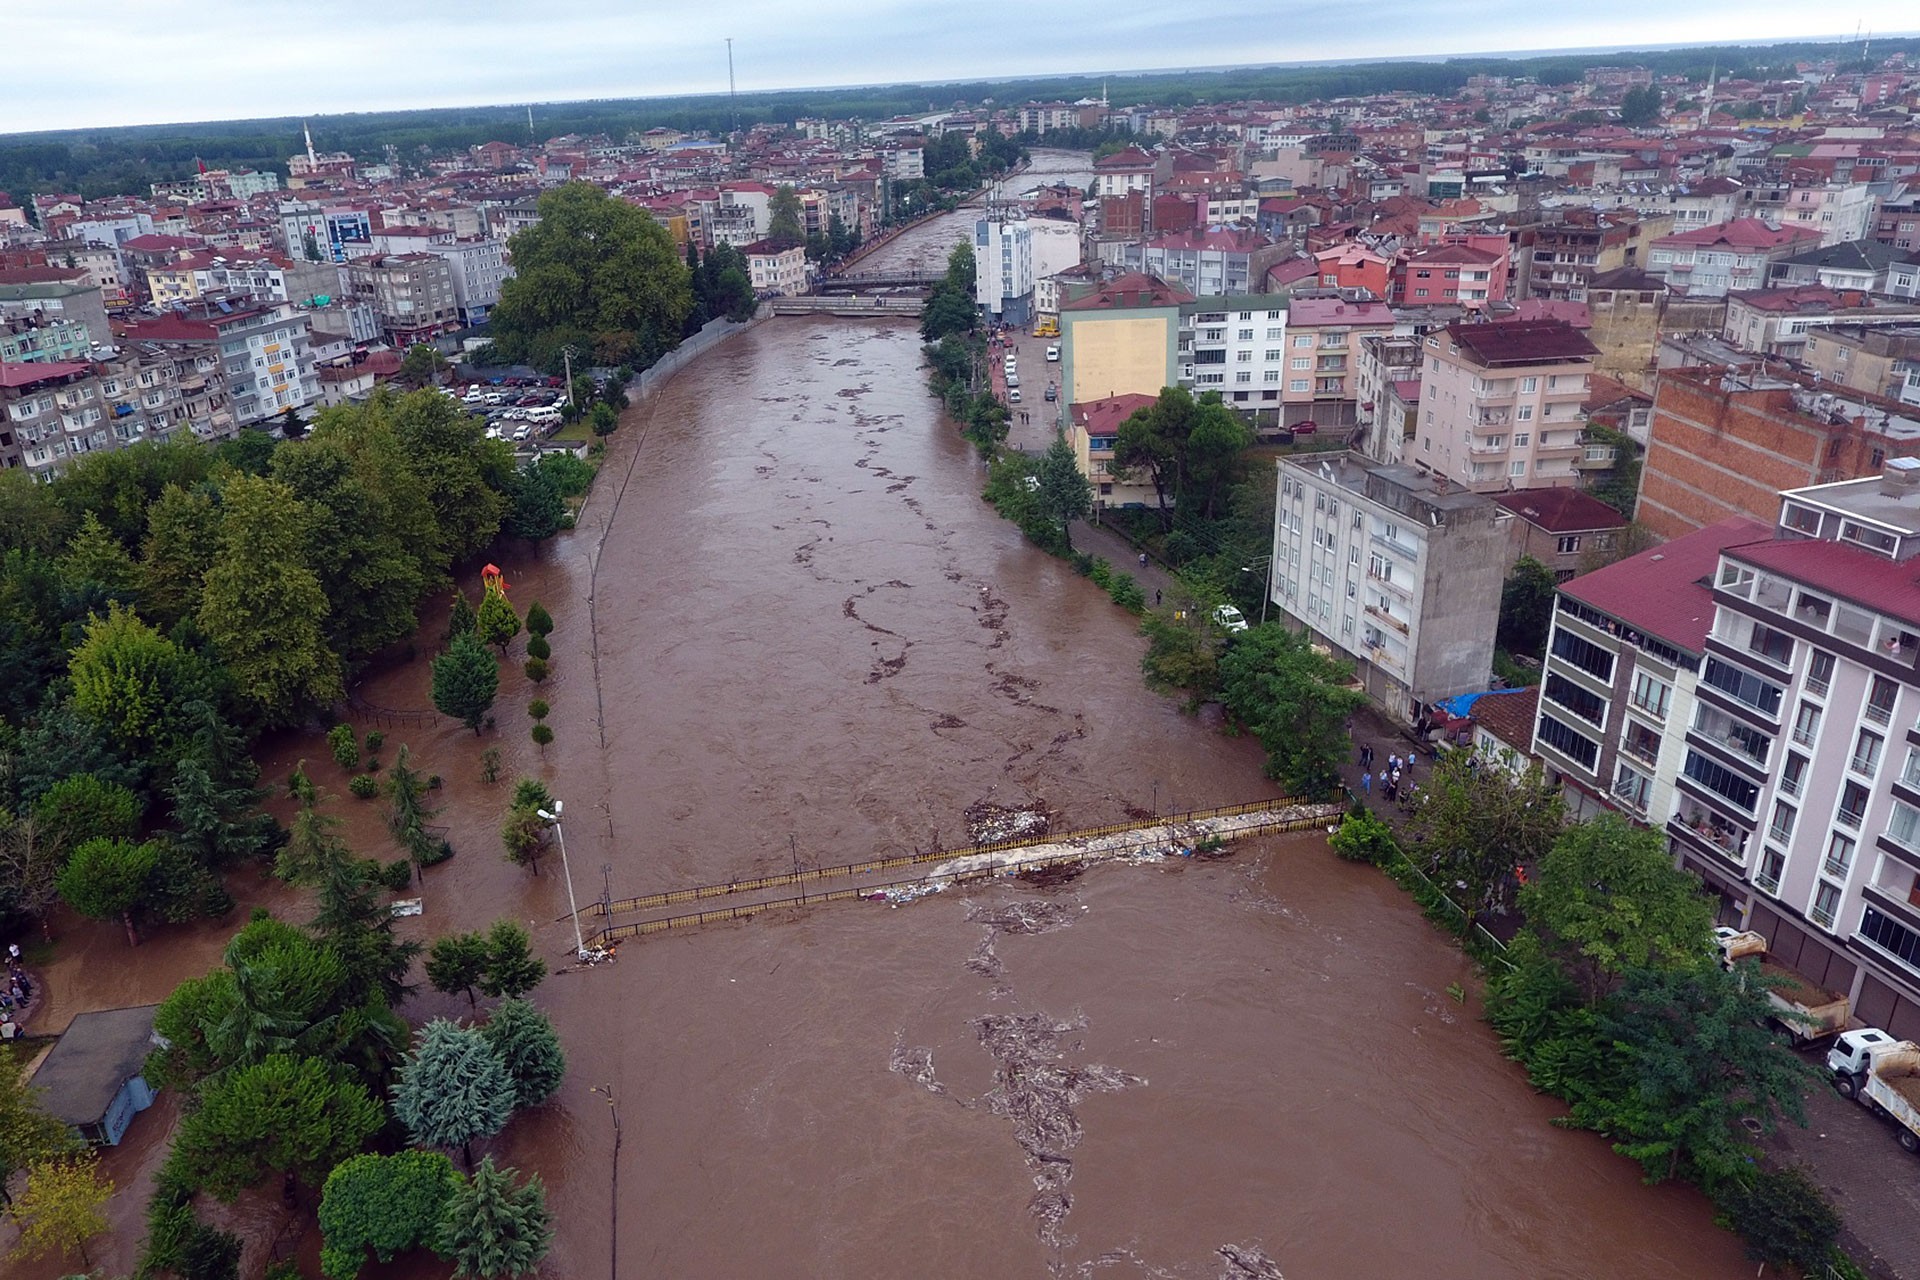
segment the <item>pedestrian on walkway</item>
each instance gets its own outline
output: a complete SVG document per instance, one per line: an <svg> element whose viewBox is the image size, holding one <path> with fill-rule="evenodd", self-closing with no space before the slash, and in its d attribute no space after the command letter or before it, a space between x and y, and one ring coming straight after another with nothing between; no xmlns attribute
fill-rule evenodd
<svg viewBox="0 0 1920 1280"><path fill-rule="evenodd" d="M1388 777L1385 781L1383 788L1386 800L1391 804L1396 798L1397 785L1393 777Z"/></svg>
<svg viewBox="0 0 1920 1280"><path fill-rule="evenodd" d="M1363 792L1370 795L1371 791L1372 777L1371 772L1364 772L1361 779Z"/></svg>
<svg viewBox="0 0 1920 1280"><path fill-rule="evenodd" d="M1162 593L1161 589L1156 588L1154 595L1154 601L1155 607L1159 607L1161 605L1162 597Z"/></svg>
<svg viewBox="0 0 1920 1280"><path fill-rule="evenodd" d="M1144 551L1139 553L1138 560L1139 564L1143 569L1148 565L1148 555Z"/></svg>
<svg viewBox="0 0 1920 1280"><path fill-rule="evenodd" d="M1417 751L1410 750L1404 763L1405 770L1410 774L1417 758Z"/></svg>

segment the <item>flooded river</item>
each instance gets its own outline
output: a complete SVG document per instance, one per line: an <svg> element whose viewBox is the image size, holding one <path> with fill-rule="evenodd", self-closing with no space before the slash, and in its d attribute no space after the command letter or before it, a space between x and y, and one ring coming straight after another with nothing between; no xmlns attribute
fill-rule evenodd
<svg viewBox="0 0 1920 1280"><path fill-rule="evenodd" d="M624 944L614 965L553 976L536 996L556 1017L572 1066L557 1102L516 1122L494 1150L545 1179L561 1227L547 1275L577 1277L1374 1277L1737 1277L1751 1272L1696 1194L1640 1186L1633 1166L1593 1136L1563 1132L1450 984L1472 984L1470 968L1377 871L1339 863L1315 836L1249 842L1224 861L1094 868L1069 885L970 887L904 906L845 904ZM979 499L980 467L925 393L911 329L785 319L763 324L699 361L627 417L577 532L507 570L515 601L543 600L555 614L552 747L527 741L524 678L505 678L497 712L510 771L539 773L566 803L566 842L581 899L638 893L966 841L965 810L977 803L1045 806L1062 828L1271 795L1253 742L1224 737L1143 688L1134 626L1083 578L1030 548ZM478 783L481 739L448 726L389 729L440 775L458 857L428 874L420 936L516 916L560 964L573 946L558 858L530 877L497 854L506 787ZM388 707L426 707L426 672L416 666L377 680L367 694ZM376 806L336 800L369 850L382 850ZM269 776L325 749L312 739L275 744ZM408 1014L465 1012L429 991ZM417 1262L366 1275L444 1276Z"/></svg>

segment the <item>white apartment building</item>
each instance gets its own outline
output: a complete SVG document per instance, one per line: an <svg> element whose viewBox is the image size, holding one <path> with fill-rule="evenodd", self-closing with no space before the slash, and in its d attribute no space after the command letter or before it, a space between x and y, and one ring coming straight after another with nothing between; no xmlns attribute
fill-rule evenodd
<svg viewBox="0 0 1920 1280"><path fill-rule="evenodd" d="M1513 518L1490 500L1408 467L1381 466L1351 452L1280 458L1269 598L1271 605L1355 664L1366 693L1386 714L1410 724L1438 699L1487 688L1502 584L1511 555L1504 521Z"/></svg>
<svg viewBox="0 0 1920 1280"><path fill-rule="evenodd" d="M1422 370L1417 448L1411 458L1423 470L1448 477L1476 491L1573 486L1577 479L1575 461L1584 456L1584 401L1597 348L1578 331L1560 321L1507 321L1481 324L1457 324L1425 335L1426 360Z"/></svg>
<svg viewBox="0 0 1920 1280"><path fill-rule="evenodd" d="M1286 364L1287 308L1273 295L1231 295L1200 298L1183 306L1178 341L1179 383L1196 393L1218 391L1227 405L1253 417L1256 424L1277 426Z"/></svg>
<svg viewBox="0 0 1920 1280"><path fill-rule="evenodd" d="M976 264L976 302L994 320L1022 328L1032 323L1035 307L1035 276L1032 232L1024 215L1014 212L998 213L975 221L973 250Z"/></svg>

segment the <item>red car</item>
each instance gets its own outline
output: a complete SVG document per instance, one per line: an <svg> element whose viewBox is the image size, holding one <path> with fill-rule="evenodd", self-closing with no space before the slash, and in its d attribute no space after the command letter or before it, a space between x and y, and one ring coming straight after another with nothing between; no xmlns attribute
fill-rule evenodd
<svg viewBox="0 0 1920 1280"><path fill-rule="evenodd" d="M1314 435L1317 431L1317 423L1309 420L1294 424L1290 429L1295 436L1305 435Z"/></svg>

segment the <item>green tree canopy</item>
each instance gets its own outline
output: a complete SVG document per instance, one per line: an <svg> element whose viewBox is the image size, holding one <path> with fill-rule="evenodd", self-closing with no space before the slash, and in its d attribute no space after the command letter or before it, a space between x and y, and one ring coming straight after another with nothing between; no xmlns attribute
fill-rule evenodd
<svg viewBox="0 0 1920 1280"><path fill-rule="evenodd" d="M645 212L591 184L574 181L540 196L538 222L515 234L509 245L516 272L504 285L490 321L496 351L507 361L526 360L546 368L558 368L560 347L572 343L582 352L608 348L613 361L646 368L677 343L693 301L688 273L666 231Z"/></svg>
<svg viewBox="0 0 1920 1280"><path fill-rule="evenodd" d="M463 1181L445 1155L408 1149L391 1155L365 1153L345 1159L326 1176L318 1219L323 1236L322 1271L327 1280L355 1280L369 1251L382 1263L415 1248L435 1246L451 1198Z"/></svg>
<svg viewBox="0 0 1920 1280"><path fill-rule="evenodd" d="M532 1274L550 1248L553 1233L551 1216L546 1207L543 1185L536 1174L516 1187L512 1169L496 1169L490 1155L464 1184L458 1187L449 1201L439 1237L438 1252L455 1263L455 1276L465 1280L499 1280Z"/></svg>
<svg viewBox="0 0 1920 1280"><path fill-rule="evenodd" d="M220 511L209 486L190 490L169 483L148 509L138 580L138 595L142 614L166 629L198 613L206 574L220 551Z"/></svg>
<svg viewBox="0 0 1920 1280"><path fill-rule="evenodd" d="M168 1163L168 1173L227 1202L271 1176L288 1174L309 1187L318 1187L331 1169L359 1150L384 1122L383 1107L358 1084L318 1058L273 1054L257 1063L211 1079L201 1093L199 1107L182 1120Z"/></svg>
<svg viewBox="0 0 1920 1280"><path fill-rule="evenodd" d="M1080 470L1074 451L1062 435L1057 437L1039 462L1036 505L1057 530L1061 548L1071 550L1070 531L1071 523L1088 515L1092 508L1092 485Z"/></svg>
<svg viewBox="0 0 1920 1280"><path fill-rule="evenodd" d="M401 380L414 387L424 387L437 383L448 366L446 358L431 344L417 343L408 349L402 363L400 374Z"/></svg>
<svg viewBox="0 0 1920 1280"><path fill-rule="evenodd" d="M431 694L435 707L443 713L457 719L478 734L497 693L499 676L497 659L487 652L473 631L456 634L447 651L433 660Z"/></svg>
<svg viewBox="0 0 1920 1280"><path fill-rule="evenodd" d="M555 1030L546 1016L524 999L510 996L496 1007L480 1032L515 1082L515 1108L525 1108L543 1104L558 1090L565 1074L565 1057Z"/></svg>
<svg viewBox="0 0 1920 1280"><path fill-rule="evenodd" d="M135 756L158 756L169 760L177 756L188 729L183 713L183 703L208 701L214 696L212 675L204 661L159 634L132 611L115 602L105 617L95 615L87 621L84 641L73 651L69 666L74 708L99 724L118 745Z"/></svg>
<svg viewBox="0 0 1920 1280"><path fill-rule="evenodd" d="M134 916L147 897L151 880L161 861L162 849L158 842L137 843L127 840L96 838L81 844L55 879L61 898L78 913L99 920L120 920L124 924L130 945L139 943Z"/></svg>
<svg viewBox="0 0 1920 1280"><path fill-rule="evenodd" d="M416 1047L402 1067L393 1093L394 1112L419 1144L461 1148L466 1163L471 1166L470 1142L499 1133L512 1116L518 1086L479 1031L461 1027L445 1019L434 1019L419 1034Z"/></svg>
<svg viewBox="0 0 1920 1280"><path fill-rule="evenodd" d="M513 474L509 490L511 505L502 522L502 532L509 536L542 541L563 528L567 514L565 502L552 475L544 466L533 465L522 468Z"/></svg>
<svg viewBox="0 0 1920 1280"><path fill-rule="evenodd" d="M492 997L520 997L537 987L547 974L547 966L533 953L530 936L525 928L514 921L503 918L494 922L486 936L486 967L479 981L482 992Z"/></svg>
<svg viewBox="0 0 1920 1280"><path fill-rule="evenodd" d="M463 992L469 996L470 1008L477 1008L475 989L487 969L488 949L486 937L477 932L444 935L434 941L429 950L426 965L427 980L437 990L448 995Z"/></svg>
<svg viewBox="0 0 1920 1280"><path fill-rule="evenodd" d="M798 194L791 185L783 184L775 188L769 202L769 224L765 238L780 250L790 249L806 242L802 206Z"/></svg>
<svg viewBox="0 0 1920 1280"><path fill-rule="evenodd" d="M12 1175L35 1164L74 1152L80 1144L63 1122L46 1112L41 1104L38 1091L28 1085L23 1064L12 1058L0 1058L0 1198L5 1198Z"/></svg>
<svg viewBox="0 0 1920 1280"><path fill-rule="evenodd" d="M1497 643L1508 652L1537 658L1543 656L1552 619L1557 583L1551 568L1529 556L1522 556L1515 563L1504 582L1497 628Z"/></svg>
<svg viewBox="0 0 1920 1280"><path fill-rule="evenodd" d="M1295 794L1320 795L1336 786L1349 743L1345 722L1364 700L1358 691L1346 686L1351 670L1314 650L1307 636L1277 623L1252 628L1238 635L1220 658L1221 698L1228 711L1253 732L1267 752L1266 773Z"/></svg>
<svg viewBox="0 0 1920 1280"><path fill-rule="evenodd" d="M21 1229L16 1251L25 1260L52 1254L79 1254L83 1264L90 1264L85 1245L105 1230L108 1223L102 1210L114 1191L114 1183L99 1176L97 1158L90 1153L45 1159L30 1166L21 1194L12 1202L11 1212Z"/></svg>
<svg viewBox="0 0 1920 1280"><path fill-rule="evenodd" d="M1407 853L1429 871L1471 917L1509 904L1518 885L1516 870L1537 865L1565 831L1565 804L1557 784L1549 783L1537 761L1522 769L1510 768L1511 760L1479 761L1466 749L1443 750L1417 781L1418 790L1405 827Z"/></svg>
<svg viewBox="0 0 1920 1280"><path fill-rule="evenodd" d="M506 645L521 631L521 619L503 592L489 591L484 595L476 616L475 636L483 643L496 645L504 652Z"/></svg>

